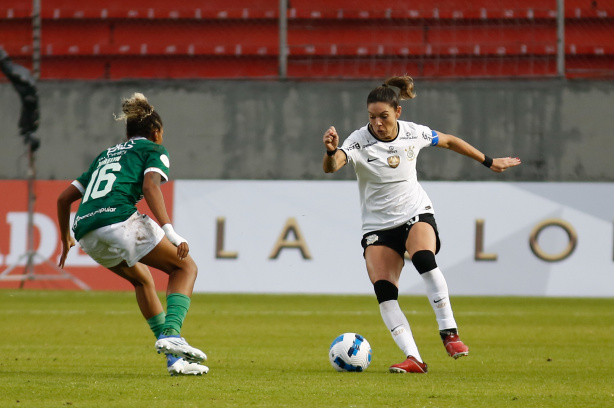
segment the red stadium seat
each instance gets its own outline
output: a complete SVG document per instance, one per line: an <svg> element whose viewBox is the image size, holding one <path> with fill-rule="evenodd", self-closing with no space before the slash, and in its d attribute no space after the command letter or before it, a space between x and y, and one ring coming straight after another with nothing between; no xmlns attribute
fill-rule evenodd
<svg viewBox="0 0 614 408"><path fill-rule="evenodd" d="M399 56L422 55L501 55L556 54L556 24L549 20L541 20L537 23L500 21L474 22L469 24L450 21L412 22L388 22L384 24L376 20L369 20L356 24L346 20L329 24L321 19L306 25L292 23L289 28L288 41L290 48L290 55L352 55L356 56L373 55L394 55Z"/></svg>
<svg viewBox="0 0 614 408"><path fill-rule="evenodd" d="M288 33L288 43L290 50L290 55L351 55L355 56L368 55L397 55L420 54L424 53L424 29L422 25L414 23L409 24L393 23L382 24L376 20L370 20L355 24L350 21L344 20L330 24L325 21L314 21L306 25L290 22Z"/></svg>
<svg viewBox="0 0 614 408"><path fill-rule="evenodd" d="M222 78L226 79L255 77L260 78L276 78L278 74L277 57L254 58L246 57L241 58L231 57L191 57L187 56L169 57L133 57L115 58L110 67L110 79L148 78L157 79L180 79L203 78Z"/></svg>
<svg viewBox="0 0 614 408"><path fill-rule="evenodd" d="M8 54L13 56L26 55L31 55L33 42L32 34L32 26L31 21L24 19L12 19L10 20L0 20L0 45Z"/></svg>
<svg viewBox="0 0 614 408"><path fill-rule="evenodd" d="M566 58L566 74L567 78L602 78L611 80L614 79L614 55L583 55L581 56L570 56Z"/></svg>
<svg viewBox="0 0 614 408"><path fill-rule="evenodd" d="M16 0L3 0L0 4L0 20L5 19L10 19L31 18L32 14L32 1Z"/></svg>
<svg viewBox="0 0 614 408"><path fill-rule="evenodd" d="M554 22L546 20L542 23L537 24L518 22L495 21L479 22L468 25L460 25L450 22L443 22L429 26L427 36L427 44L433 48L426 53L433 54L472 55L531 55L556 54L557 49L556 26Z"/></svg>
<svg viewBox="0 0 614 408"><path fill-rule="evenodd" d="M251 55L264 57L278 54L278 28L275 20L271 20L265 24L260 24L256 30L251 26L239 21L228 21L224 22L212 21L205 23L191 20L179 23L171 20L166 20L153 25L146 22L124 20L115 24L113 34L113 52L122 55L225 55L240 56Z"/></svg>
<svg viewBox="0 0 614 408"><path fill-rule="evenodd" d="M495 6L491 0L440 0L436 2L429 0L400 0L393 2L385 3L368 0L337 0L333 2L324 0L293 0L291 4L290 17L301 19L316 19L320 18L337 19L383 19L407 18L430 19L485 19L552 18L556 17L556 0L499 0Z"/></svg>
<svg viewBox="0 0 614 408"><path fill-rule="evenodd" d="M82 18L116 18L149 19L223 19L237 18L241 19L250 18L276 18L278 14L278 0L227 0L223 2L204 2L200 0L184 0L172 2L161 0L132 0L128 2L121 0L98 0L94 2L86 2L79 0L44 0L41 15L45 18L61 19Z"/></svg>
<svg viewBox="0 0 614 408"><path fill-rule="evenodd" d="M81 57L67 56L59 57L52 56L45 57L41 63L40 78L46 80L59 80L63 79L86 80L102 80L111 79L108 72L110 63L109 59L100 57Z"/></svg>
<svg viewBox="0 0 614 408"><path fill-rule="evenodd" d="M610 0L602 0L598 1L592 0L565 0L565 17L568 19L577 19L596 18L601 19L614 18L614 2Z"/></svg>
<svg viewBox="0 0 614 408"><path fill-rule="evenodd" d="M71 20L46 20L42 46L42 55L209 55L230 55L237 56L248 55L265 56L278 54L278 29L274 19L266 24L258 24L258 31L239 21L218 22L212 21L205 23L193 20L188 21L162 20L154 24L141 20ZM22 32L28 32L27 24L22 28Z"/></svg>
<svg viewBox="0 0 614 408"><path fill-rule="evenodd" d="M556 76L557 70L556 58L551 56L537 57L504 56L500 57L468 58L448 58L444 57L395 59L387 58L341 58L335 59L321 58L303 59L299 58L290 60L288 67L288 75L295 77L326 78L377 78L405 73L410 73L414 76L437 78L456 77L490 78L503 77L519 77Z"/></svg>
<svg viewBox="0 0 614 408"><path fill-rule="evenodd" d="M599 55L614 55L614 19L599 19L591 20L589 24L582 20L571 20L567 22L565 35L566 51L568 55L588 54Z"/></svg>
<svg viewBox="0 0 614 408"><path fill-rule="evenodd" d="M111 31L109 23L101 20L68 20L58 21L53 20L44 22L44 35L42 36L41 53L44 56L83 55L89 56L108 53L110 45Z"/></svg>
<svg viewBox="0 0 614 408"><path fill-rule="evenodd" d="M276 78L278 73L277 57L259 58L245 57L239 58L235 57L163 56L159 57L151 56L103 56L85 57L65 56L63 57L46 57L41 66L41 78L54 80L61 79L101 80L140 79L188 79L207 78L236 79L253 77L262 78Z"/></svg>

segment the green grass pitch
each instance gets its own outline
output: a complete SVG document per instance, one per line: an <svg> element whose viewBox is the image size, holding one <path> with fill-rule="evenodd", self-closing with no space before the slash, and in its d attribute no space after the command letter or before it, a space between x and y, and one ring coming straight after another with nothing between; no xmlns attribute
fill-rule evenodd
<svg viewBox="0 0 614 408"><path fill-rule="evenodd" d="M375 296L236 295L222 294L195 294L182 333L190 343L208 353L210 373L201 377L169 377L163 357L154 352L154 338L140 314L132 293L103 292L0 290L0 326L2 330L0 369L0 407L300 407L614 407L614 299L532 298L508 297L452 297L461 336L470 348L470 355L456 360L448 357L439 339L435 317L425 297L401 297L400 304L406 313L424 360L430 365L428 375L387 373L388 366L404 359L381 320ZM367 338L374 350L371 366L363 373L337 373L330 365L327 354L331 341L342 332L358 332Z"/></svg>

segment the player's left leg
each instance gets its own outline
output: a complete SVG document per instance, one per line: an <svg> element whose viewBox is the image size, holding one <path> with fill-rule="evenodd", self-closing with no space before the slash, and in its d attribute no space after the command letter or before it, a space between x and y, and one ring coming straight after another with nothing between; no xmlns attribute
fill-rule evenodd
<svg viewBox="0 0 614 408"><path fill-rule="evenodd" d="M441 337L448 354L455 359L468 354L468 347L460 340L449 297L448 287L445 279L435 260L436 236L432 225L422 222L418 222L411 227L407 242L407 246L412 262L423 279L425 283L428 298L436 316Z"/></svg>
<svg viewBox="0 0 614 408"><path fill-rule="evenodd" d="M167 364L167 370L171 376L188 375L198 375L207 374L209 370L207 366L193 362L190 362L180 357L177 357L171 354L166 354Z"/></svg>

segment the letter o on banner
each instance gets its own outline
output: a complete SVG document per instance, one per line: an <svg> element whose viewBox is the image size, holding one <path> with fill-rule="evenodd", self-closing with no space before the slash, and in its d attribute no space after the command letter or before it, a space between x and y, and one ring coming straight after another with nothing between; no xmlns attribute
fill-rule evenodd
<svg viewBox="0 0 614 408"><path fill-rule="evenodd" d="M556 262L564 260L572 254L577 244L577 233L571 224L559 219L547 219L535 226L530 235L530 247L533 253L539 258L548 262ZM539 245L538 240L539 234L548 227L560 227L567 233L569 240L566 248L561 253L552 255L545 253Z"/></svg>

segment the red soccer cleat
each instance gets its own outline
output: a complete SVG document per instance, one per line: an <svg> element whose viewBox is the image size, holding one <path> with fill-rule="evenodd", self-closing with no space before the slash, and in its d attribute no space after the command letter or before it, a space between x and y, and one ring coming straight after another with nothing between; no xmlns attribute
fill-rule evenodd
<svg viewBox="0 0 614 408"><path fill-rule="evenodd" d="M392 373L427 373L428 369L427 364L423 362L419 362L415 357L409 356L405 361L399 364L395 364L388 369Z"/></svg>
<svg viewBox="0 0 614 408"><path fill-rule="evenodd" d="M463 356L467 356L469 352L468 347L462 342L457 334L450 334L443 340L445 348L450 356L456 359Z"/></svg>

